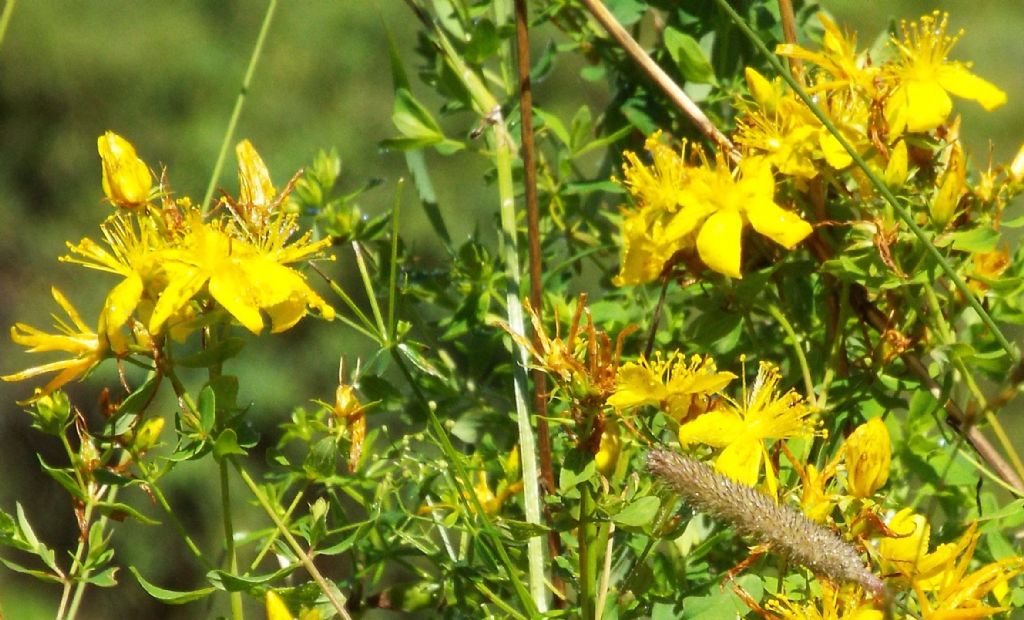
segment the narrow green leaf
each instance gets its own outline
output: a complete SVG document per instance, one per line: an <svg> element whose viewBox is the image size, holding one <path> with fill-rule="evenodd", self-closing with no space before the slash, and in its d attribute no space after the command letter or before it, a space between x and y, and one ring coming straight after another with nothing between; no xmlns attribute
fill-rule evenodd
<svg viewBox="0 0 1024 620"><path fill-rule="evenodd" d="M232 454L243 455L247 453L240 447L237 434L234 429L229 428L223 431L217 438L213 448L213 451L216 458L220 459Z"/></svg>
<svg viewBox="0 0 1024 620"><path fill-rule="evenodd" d="M183 604L204 598L217 590L213 587L209 587L191 591L175 591L159 587L147 581L139 572L136 568L129 566L129 569L146 592L151 596L163 602L170 604Z"/></svg>
<svg viewBox="0 0 1024 620"><path fill-rule="evenodd" d="M124 516L129 516L143 524L148 525L158 525L161 523L143 514L136 509L126 504L118 502L98 502L95 506L96 510L102 514L107 515L116 520L122 520Z"/></svg>
<svg viewBox="0 0 1024 620"><path fill-rule="evenodd" d="M60 583L61 581L56 575L39 570L27 568L17 563L0 557L0 563L2 563L8 568L13 571L35 577L41 580L53 583Z"/></svg>
<svg viewBox="0 0 1024 620"><path fill-rule="evenodd" d="M127 397L126 397L117 410L113 417L118 417L139 414L151 402L155 392L159 385L161 380L160 376L154 373L149 379Z"/></svg>
<svg viewBox="0 0 1024 620"><path fill-rule="evenodd" d="M79 485L76 479L67 471L63 469L50 467L45 462L40 454L36 455L45 472L56 481L75 498L80 501L85 501L86 495Z"/></svg>
<svg viewBox="0 0 1024 620"><path fill-rule="evenodd" d="M196 405L200 419L201 429L207 433L211 432L215 424L216 418L216 396L212 387L208 385L203 387L199 394Z"/></svg>

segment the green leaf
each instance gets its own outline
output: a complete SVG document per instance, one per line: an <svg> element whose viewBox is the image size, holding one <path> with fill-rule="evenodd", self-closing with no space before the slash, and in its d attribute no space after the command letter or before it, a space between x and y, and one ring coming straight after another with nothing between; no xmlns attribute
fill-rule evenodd
<svg viewBox="0 0 1024 620"><path fill-rule="evenodd" d="M652 496L644 496L630 503L622 510L616 514L611 515L611 520L620 526L640 527L651 523L658 511L661 505L659 498Z"/></svg>
<svg viewBox="0 0 1024 620"><path fill-rule="evenodd" d="M41 455L37 454L38 459L45 472L55 480L76 499L84 502L86 498L86 494L80 487L76 479L67 471L63 469L51 467L45 463Z"/></svg>
<svg viewBox="0 0 1024 620"><path fill-rule="evenodd" d="M392 116L393 123L403 136L432 143L444 140L444 135L439 125L427 109L417 101L410 91L404 88L398 88L395 92L395 99Z"/></svg>
<svg viewBox="0 0 1024 620"><path fill-rule="evenodd" d="M974 229L944 234L936 238L934 242L937 247L944 247L950 244L954 250L975 253L990 252L996 248L1000 238L1000 232L987 227L980 227Z"/></svg>
<svg viewBox="0 0 1024 620"><path fill-rule="evenodd" d="M177 591L161 588L147 581L139 572L136 568L129 566L129 569L146 592L151 596L163 602L170 604L183 604L204 598L217 590L213 587L209 587L191 591Z"/></svg>
<svg viewBox="0 0 1024 620"><path fill-rule="evenodd" d="M118 567L107 567L107 568L97 573L89 575L84 581L89 584L99 587L112 587L118 585L116 574L118 570Z"/></svg>
<svg viewBox="0 0 1024 620"><path fill-rule="evenodd" d="M716 84L713 67L697 40L692 37L670 26L665 28L663 35L664 43L666 47L681 73L688 82L703 84Z"/></svg>
<svg viewBox="0 0 1024 620"><path fill-rule="evenodd" d="M507 529L512 539L519 541L525 541L531 538L545 534L552 529L542 524L510 519L505 519L501 521L501 525Z"/></svg>
<svg viewBox="0 0 1024 620"><path fill-rule="evenodd" d="M541 122L541 127L549 129L564 146L569 147L571 143L571 138L569 132L559 118L553 114L545 111L539 108L534 108L534 114Z"/></svg>
<svg viewBox="0 0 1024 620"><path fill-rule="evenodd" d="M260 586L277 580L293 572L300 564L296 563L284 567L273 573L261 575L234 575L225 571L217 569L208 572L206 576L210 583L219 589L234 592L240 591L254 593Z"/></svg>
<svg viewBox="0 0 1024 620"><path fill-rule="evenodd" d="M218 460L232 454L243 455L247 453L240 447L237 434L235 430L230 428L224 430L216 439L213 449L214 455Z"/></svg>
<svg viewBox="0 0 1024 620"><path fill-rule="evenodd" d="M211 432L215 424L216 418L216 397L214 389L209 385L203 387L199 394L196 404L197 411L200 419L200 424L203 431L207 433Z"/></svg>
<svg viewBox="0 0 1024 620"><path fill-rule="evenodd" d="M161 376L154 373L149 379L127 397L124 400L117 409L113 417L137 415L143 411L144 409L152 400L156 390L159 386L161 380Z"/></svg>
<svg viewBox="0 0 1024 620"><path fill-rule="evenodd" d="M220 364L236 356L244 348L245 340L239 337L228 337L217 341L213 346L194 354L174 359L176 365L187 368L206 368Z"/></svg>
<svg viewBox="0 0 1024 620"><path fill-rule="evenodd" d="M95 509L102 514L108 515L115 520L122 520L124 516L129 516L143 524L148 525L158 525L161 523L143 514L136 509L126 504L118 502L99 502L95 504Z"/></svg>
<svg viewBox="0 0 1024 620"><path fill-rule="evenodd" d="M56 575L39 570L26 568L17 563L0 557L0 563L2 563L8 568L13 571L35 577L41 580L53 583L60 583L61 581Z"/></svg>
<svg viewBox="0 0 1024 620"><path fill-rule="evenodd" d="M314 443L310 450L303 465L304 469L310 477L317 478L325 478L335 473L337 466L339 456L337 444L333 437L325 437Z"/></svg>

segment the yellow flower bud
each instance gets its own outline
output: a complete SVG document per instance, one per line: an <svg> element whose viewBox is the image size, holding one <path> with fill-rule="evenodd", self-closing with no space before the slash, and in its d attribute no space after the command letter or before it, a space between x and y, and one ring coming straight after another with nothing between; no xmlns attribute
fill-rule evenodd
<svg viewBox="0 0 1024 620"><path fill-rule="evenodd" d="M613 419L607 419L601 437L599 448L594 458L597 469L605 476L609 476L613 474L616 468L621 447L621 442L618 423Z"/></svg>
<svg viewBox="0 0 1024 620"><path fill-rule="evenodd" d="M165 419L162 417L156 417L146 421L136 434L133 444L135 451L139 453L145 452L153 447L156 443L160 435L165 424Z"/></svg>
<svg viewBox="0 0 1024 620"><path fill-rule="evenodd" d="M908 173L908 149L904 140L900 140L895 146L892 151L884 173L884 180L887 186L892 189L902 186L907 179Z"/></svg>
<svg viewBox="0 0 1024 620"><path fill-rule="evenodd" d="M966 178L965 158L960 142L955 142L952 147L946 169L941 179L937 193L929 207L931 217L937 228L944 229L953 217L965 188Z"/></svg>
<svg viewBox="0 0 1024 620"><path fill-rule="evenodd" d="M98 150L102 163L102 184L105 195L114 205L122 207L136 207L146 203L152 184L152 177L146 164L138 157L134 148L129 142L111 131L107 132L98 138Z"/></svg>
<svg viewBox="0 0 1024 620"><path fill-rule="evenodd" d="M849 436L844 445L848 482L848 490L854 497L863 498L869 497L877 490L886 483L889 473L891 457L890 437L884 422L879 418L874 418L861 425Z"/></svg>
<svg viewBox="0 0 1024 620"><path fill-rule="evenodd" d="M240 190L239 195L239 203L263 211L268 209L276 195L276 190L270 178L268 168L250 141L246 139L236 144L236 157L238 161Z"/></svg>
<svg viewBox="0 0 1024 620"><path fill-rule="evenodd" d="M292 620L293 617L281 597L271 590L267 590L265 597L266 612L267 620Z"/></svg>
<svg viewBox="0 0 1024 620"><path fill-rule="evenodd" d="M1010 177L1015 181L1019 182L1024 179L1024 145L1022 145L1010 166Z"/></svg>

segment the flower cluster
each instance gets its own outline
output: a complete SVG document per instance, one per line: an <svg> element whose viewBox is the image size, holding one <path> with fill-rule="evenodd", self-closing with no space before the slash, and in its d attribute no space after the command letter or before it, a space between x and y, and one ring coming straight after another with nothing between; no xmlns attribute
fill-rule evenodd
<svg viewBox="0 0 1024 620"><path fill-rule="evenodd" d="M163 181L154 187L152 173L129 142L109 131L98 139L104 195L117 210L101 224L102 244L90 238L68 244L69 254L60 260L113 274L119 279L106 296L96 331L90 330L67 299L56 289L52 293L72 322L57 321L58 334L49 334L19 322L12 330L12 338L31 352L64 351L74 357L3 377L7 381L22 380L45 372L60 371L36 396L46 394L85 374L105 357L152 352L169 336L181 342L197 329L214 322L233 319L256 335L269 324L273 333L291 329L310 309L331 320L335 310L310 288L304 276L291 265L323 256L330 239L312 241L311 232L300 233L296 215L281 208L288 189L278 195L263 161L247 139L236 146L241 190L237 200L224 196L210 217L186 197L174 199Z"/></svg>
<svg viewBox="0 0 1024 620"><path fill-rule="evenodd" d="M821 50L810 50L794 43L781 44L776 53L808 64L796 77L834 127L826 127L801 97L778 78L770 80L750 67L745 72L750 97L742 99L733 140L742 158L733 166L720 154L710 160L701 149L684 143L677 153L656 133L646 140L647 160L626 151L622 182L634 204L623 212L622 233L623 257L615 285L638 285L658 279L679 262L698 268L702 265L732 278L742 277L742 233L747 226L791 250L813 231L805 217L779 204L777 196L792 196L782 185L805 191L812 180L847 172L867 199L875 193L843 144L844 140L895 192L900 188L927 212L940 231L952 223L971 200L1000 209L1009 194L1020 192L1021 183L1012 166L984 173L978 186L972 189L967 181L965 153L958 139L957 120L950 122L952 95L976 101L989 111L1005 103L1005 92L971 72L970 65L948 57L961 34L947 35L948 15L937 12L901 26L901 37L890 40L890 58L879 64L857 48L855 36L846 34L824 14L819 17L824 29Z"/></svg>

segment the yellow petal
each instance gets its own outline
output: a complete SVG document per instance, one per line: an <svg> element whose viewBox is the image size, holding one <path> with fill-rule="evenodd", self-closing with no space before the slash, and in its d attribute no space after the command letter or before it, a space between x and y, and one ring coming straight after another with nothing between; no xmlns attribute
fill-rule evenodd
<svg viewBox="0 0 1024 620"><path fill-rule="evenodd" d="M757 484L762 460L763 447L759 441L751 438L743 438L728 445L717 458L715 465L718 470L725 475L741 483L752 487ZM735 426L731 432L735 433Z"/></svg>
<svg viewBox="0 0 1024 620"><path fill-rule="evenodd" d="M254 295L254 291L247 281L245 271L235 262L225 262L219 271L211 277L208 283L208 288L211 296L230 314L252 333L257 335L262 331L264 324L259 305Z"/></svg>
<svg viewBox="0 0 1024 620"><path fill-rule="evenodd" d="M973 74L962 63L949 63L937 68L937 79L940 85L949 92L959 97L976 101L983 106L986 111L990 111L1006 103L1007 97L1006 93L991 83Z"/></svg>
<svg viewBox="0 0 1024 620"><path fill-rule="evenodd" d="M906 93L907 119L907 131L912 132L925 132L936 128L944 122L951 112L952 102L945 90L936 81L919 81L913 80L907 82L904 87Z"/></svg>
<svg viewBox="0 0 1024 620"><path fill-rule="evenodd" d="M698 235L696 244L700 257L709 268L730 277L738 279L742 277L740 270L741 256L741 242L743 223L742 218L738 212L730 210L716 212L706 220Z"/></svg>
<svg viewBox="0 0 1024 620"><path fill-rule="evenodd" d="M788 249L792 249L812 232L812 226L797 215L780 207L770 200L764 199L756 201L749 205L746 212L752 226L756 231Z"/></svg>
<svg viewBox="0 0 1024 620"><path fill-rule="evenodd" d="M267 620L293 620L293 617L282 599L273 591L268 589L265 596L265 600Z"/></svg>
<svg viewBox="0 0 1024 620"><path fill-rule="evenodd" d="M737 430L743 427L744 422L734 410L719 409L702 414L693 420L680 426L678 432L678 439L681 445L685 446L694 443L701 443L716 447L724 447L734 441Z"/></svg>

